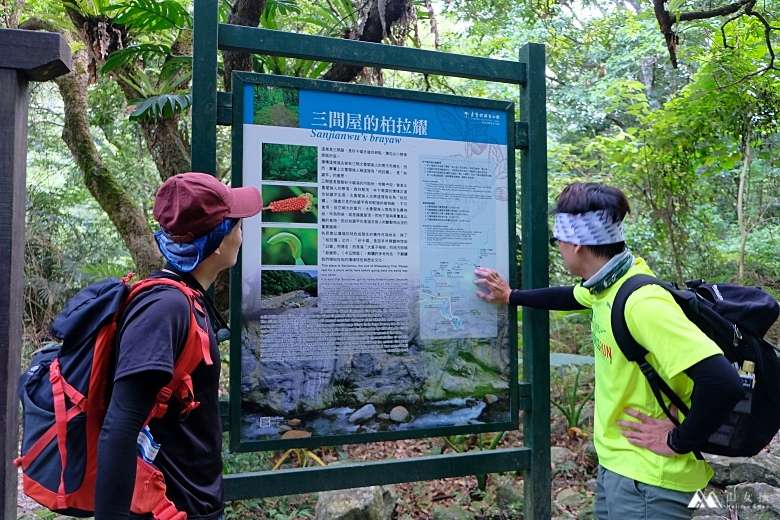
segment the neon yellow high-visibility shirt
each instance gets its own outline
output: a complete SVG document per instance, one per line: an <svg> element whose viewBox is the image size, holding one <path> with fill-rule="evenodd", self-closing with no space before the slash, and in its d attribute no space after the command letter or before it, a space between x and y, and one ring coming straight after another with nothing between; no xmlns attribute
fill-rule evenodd
<svg viewBox="0 0 780 520"><path fill-rule="evenodd" d="M623 476L644 483L674 490L689 492L704 488L714 473L708 463L697 460L692 453L667 457L631 444L623 435L618 420L635 420L624 412L626 408L633 408L651 417L666 418L637 363L628 361L617 346L611 328L611 308L619 287L630 277L636 274L654 274L643 260L638 257L627 273L605 291L595 294L578 284L574 290L575 300L592 311L592 338L594 346L595 372L594 444L601 466ZM625 311L628 328L635 340L649 352L647 360L689 407L693 382L683 371L702 360L722 352L718 346L687 318L670 293L657 285L648 285L637 290L628 297Z"/></svg>

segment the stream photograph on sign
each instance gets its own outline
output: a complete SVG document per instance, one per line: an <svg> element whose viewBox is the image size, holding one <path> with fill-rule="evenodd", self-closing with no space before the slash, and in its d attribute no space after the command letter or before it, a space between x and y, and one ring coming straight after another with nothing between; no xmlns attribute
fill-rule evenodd
<svg viewBox="0 0 780 520"><path fill-rule="evenodd" d="M302 87L279 85L256 74L257 81L240 82L241 138L239 172L242 185L258 186L264 198L263 212L244 221L241 265L240 343L234 338L233 353L240 362L240 382L233 382L230 399L240 399L240 443L261 446L265 443L321 438L321 445L334 440L413 437L428 432L492 431L514 423L512 397L516 382L516 345L510 334L515 316L506 308L485 303L475 296L474 271L477 266L492 267L508 278L514 219L514 179L508 155L513 104L505 102L431 96L431 102L388 96L319 89L317 82L300 82Z"/></svg>

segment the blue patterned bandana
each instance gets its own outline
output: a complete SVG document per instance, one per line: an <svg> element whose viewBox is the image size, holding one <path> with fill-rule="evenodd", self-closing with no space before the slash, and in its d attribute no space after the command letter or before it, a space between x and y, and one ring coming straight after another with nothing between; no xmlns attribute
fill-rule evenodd
<svg viewBox="0 0 780 520"><path fill-rule="evenodd" d="M210 255L218 248L225 236L227 236L238 221L237 219L227 218L208 233L197 238L191 242L185 243L176 242L163 230L155 232L154 236L160 251L167 261L180 272L188 273L193 271L199 263Z"/></svg>
<svg viewBox="0 0 780 520"><path fill-rule="evenodd" d="M556 213L553 236L561 241L577 245L603 245L624 242L623 221L614 222L606 209L576 214L570 213Z"/></svg>

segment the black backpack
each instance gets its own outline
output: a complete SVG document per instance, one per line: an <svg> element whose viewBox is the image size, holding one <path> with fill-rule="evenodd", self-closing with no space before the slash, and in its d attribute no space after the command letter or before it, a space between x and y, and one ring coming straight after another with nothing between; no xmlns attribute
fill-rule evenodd
<svg viewBox="0 0 780 520"><path fill-rule="evenodd" d="M721 348L726 358L742 367L745 361L753 362L755 369L755 384L745 386L745 397L735 406L727 422L721 425L695 455L701 459L701 452L729 456L753 456L765 447L780 429L780 359L776 348L763 338L780 313L778 302L760 288L728 284L708 284L701 280L686 283L686 288L681 288L648 275L634 275L622 284L613 303L611 319L613 333L618 346L629 361L636 362L647 379L655 398L669 419L678 426L679 422L670 412L664 396L686 416L690 410L645 359L648 351L636 342L629 332L625 319L625 305L629 295L641 287L652 284L658 285L670 292L687 317Z"/></svg>

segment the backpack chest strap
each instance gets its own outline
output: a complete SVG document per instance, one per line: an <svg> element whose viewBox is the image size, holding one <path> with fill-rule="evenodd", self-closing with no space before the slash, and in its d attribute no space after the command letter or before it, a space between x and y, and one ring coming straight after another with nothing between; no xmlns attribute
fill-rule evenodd
<svg viewBox="0 0 780 520"><path fill-rule="evenodd" d="M162 417L167 413L169 400L175 396L182 404L181 415L185 416L201 404L195 400L193 384L191 374L202 361L207 365L213 365L210 349L211 344L208 332L200 326L196 318L196 312L205 313L193 293L188 295L192 311L190 320L188 336L174 366L174 373L170 382L164 387L159 392L154 406L147 419L146 424L153 419Z"/></svg>

